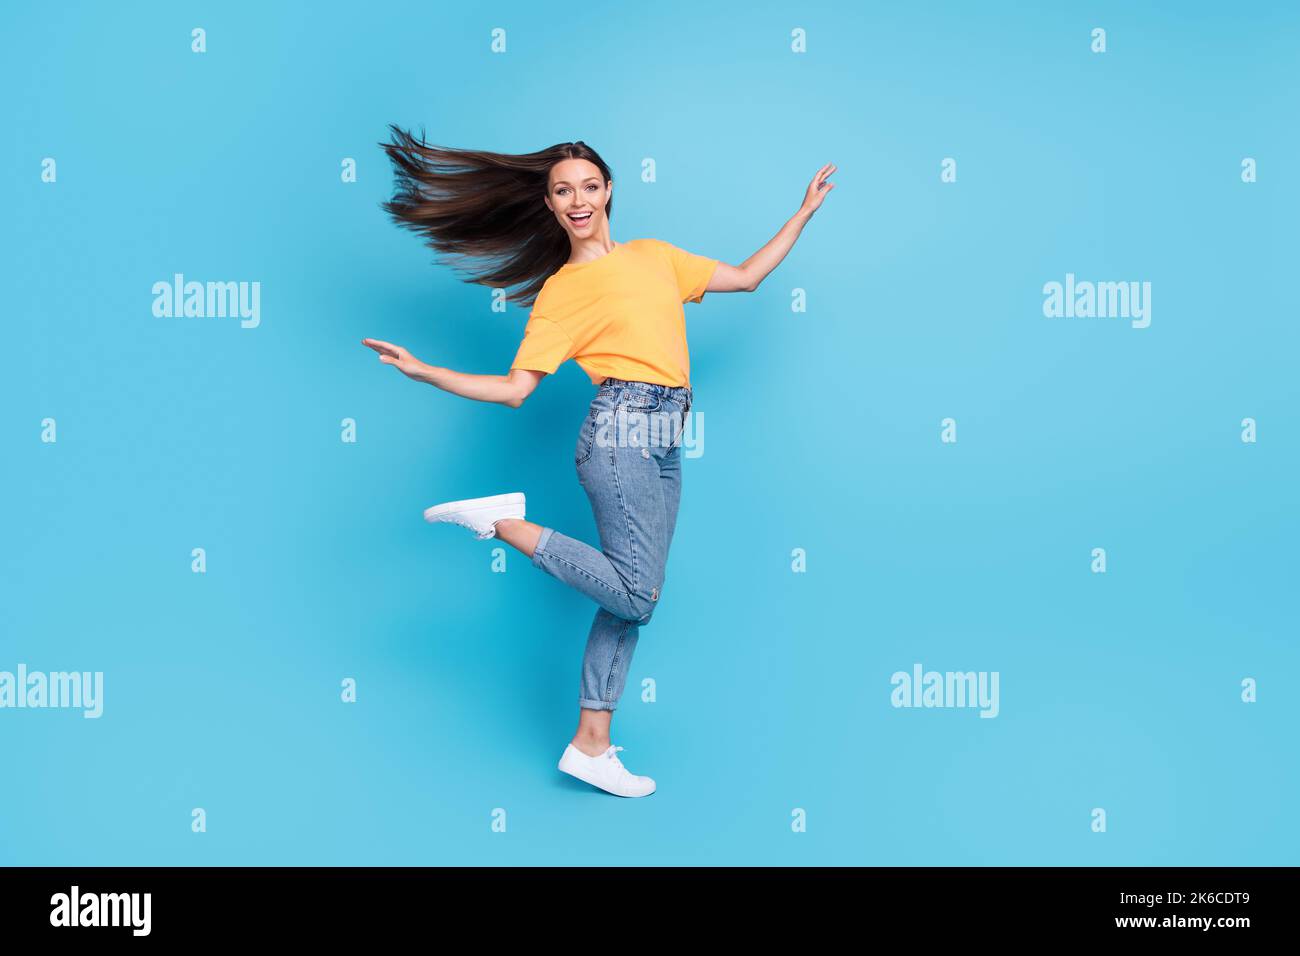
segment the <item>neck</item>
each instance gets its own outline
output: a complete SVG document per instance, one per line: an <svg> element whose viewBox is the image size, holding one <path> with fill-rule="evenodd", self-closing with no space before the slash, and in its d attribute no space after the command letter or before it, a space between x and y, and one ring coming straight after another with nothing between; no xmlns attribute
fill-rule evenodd
<svg viewBox="0 0 1300 956"><path fill-rule="evenodd" d="M574 264L596 259L612 251L620 244L610 239L609 235L606 233L599 236L594 236L584 240L577 240L572 242L571 255L569 262Z"/></svg>

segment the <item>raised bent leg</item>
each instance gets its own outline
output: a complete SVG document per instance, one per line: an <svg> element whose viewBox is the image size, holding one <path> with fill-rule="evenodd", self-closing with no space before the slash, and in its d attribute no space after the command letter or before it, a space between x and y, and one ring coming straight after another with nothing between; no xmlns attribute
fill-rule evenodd
<svg viewBox="0 0 1300 956"><path fill-rule="evenodd" d="M663 458L677 450L612 443L598 448L577 472L593 510L601 544L600 550L548 527L543 527L531 559L534 565L592 598L613 616L640 624L648 623L662 587L671 527L662 471Z"/></svg>

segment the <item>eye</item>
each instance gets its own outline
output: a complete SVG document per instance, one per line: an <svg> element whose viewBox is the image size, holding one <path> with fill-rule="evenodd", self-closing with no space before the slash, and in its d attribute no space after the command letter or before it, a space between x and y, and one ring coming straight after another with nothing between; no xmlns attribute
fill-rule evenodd
<svg viewBox="0 0 1300 956"><path fill-rule="evenodd" d="M595 184L589 184L588 188L593 190L597 188Z"/></svg>

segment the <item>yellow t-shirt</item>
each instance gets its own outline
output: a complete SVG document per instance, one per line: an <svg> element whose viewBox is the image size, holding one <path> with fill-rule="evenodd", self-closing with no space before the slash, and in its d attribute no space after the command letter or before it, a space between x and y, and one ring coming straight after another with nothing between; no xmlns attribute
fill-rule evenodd
<svg viewBox="0 0 1300 956"><path fill-rule="evenodd" d="M574 358L596 385L609 376L672 386L689 386L689 363L683 303L701 301L718 260L687 252L659 239L640 239L617 244L610 252L587 262L566 264L548 278L536 298L512 367L553 373L564 361Z"/></svg>

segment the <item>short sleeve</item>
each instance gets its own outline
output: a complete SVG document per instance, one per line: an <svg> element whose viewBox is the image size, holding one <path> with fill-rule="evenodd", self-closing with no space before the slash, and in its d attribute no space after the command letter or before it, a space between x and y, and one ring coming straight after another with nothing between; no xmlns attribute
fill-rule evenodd
<svg viewBox="0 0 1300 956"><path fill-rule="evenodd" d="M552 373L573 354L573 342L563 328L555 322L534 311L525 327L525 333L511 367Z"/></svg>
<svg viewBox="0 0 1300 956"><path fill-rule="evenodd" d="M719 260L705 256L691 253L664 241L663 244L673 265L682 302L700 302Z"/></svg>

